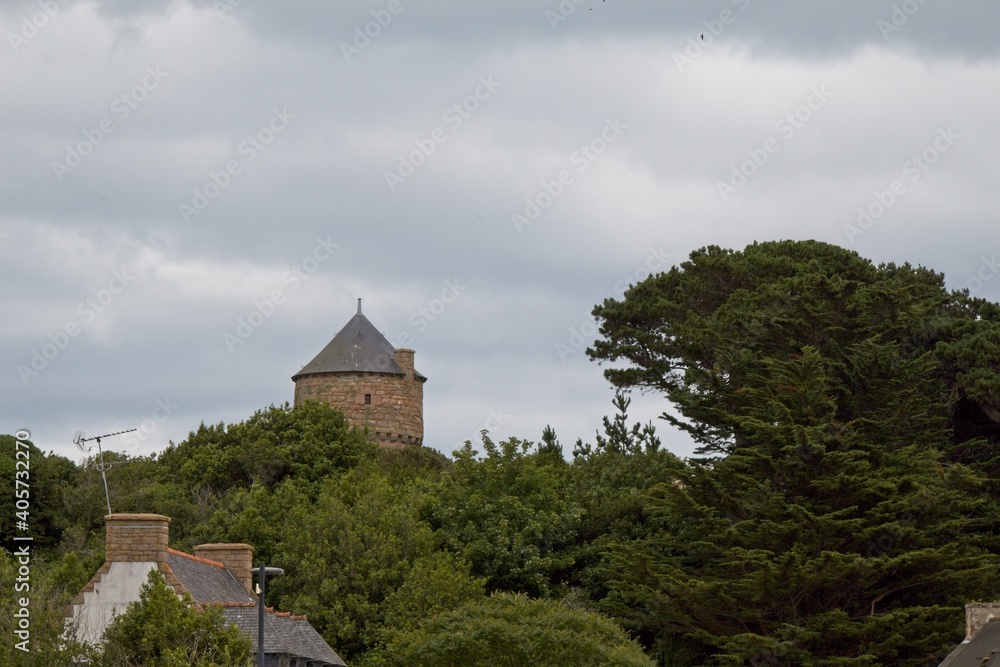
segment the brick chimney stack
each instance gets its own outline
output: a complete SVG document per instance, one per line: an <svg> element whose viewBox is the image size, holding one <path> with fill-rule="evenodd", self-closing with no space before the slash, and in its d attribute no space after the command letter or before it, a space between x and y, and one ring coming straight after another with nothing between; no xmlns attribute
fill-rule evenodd
<svg viewBox="0 0 1000 667"><path fill-rule="evenodd" d="M414 379L414 350L405 348L399 348L394 350L394 360L401 370L405 372L407 379Z"/></svg>
<svg viewBox="0 0 1000 667"><path fill-rule="evenodd" d="M243 543L213 543L194 546L194 555L200 557L219 562L232 571L238 581L248 593L252 594L253 549L251 545Z"/></svg>
<svg viewBox="0 0 1000 667"><path fill-rule="evenodd" d="M157 514L113 514L105 516L106 526L106 562L142 562L163 563L167 562L170 517Z"/></svg>

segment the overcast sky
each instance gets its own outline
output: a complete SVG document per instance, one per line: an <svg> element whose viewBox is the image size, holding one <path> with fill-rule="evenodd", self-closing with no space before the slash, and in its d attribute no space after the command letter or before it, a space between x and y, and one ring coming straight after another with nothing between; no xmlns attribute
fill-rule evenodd
<svg viewBox="0 0 1000 667"><path fill-rule="evenodd" d="M27 429L38 446L79 460L71 440L76 429L95 435L139 426L138 436L105 440L106 448L146 455L185 438L199 423L240 422L259 409L293 400L292 375L317 354L363 303L365 313L395 346L413 347L425 383L425 444L448 454L480 430L534 440L551 423L568 453L578 436L592 442L614 392L583 350L594 340L593 306L708 244L739 249L756 240L817 239L853 249L873 260L921 264L945 272L949 286L1000 301L998 200L1000 4L992 0L715 1L513 0L488 4L453 0L220 1L0 1L0 264L3 318L0 322L0 433ZM635 396L632 420L652 420L668 406L660 395ZM659 422L664 444L682 456L692 453L688 439Z"/></svg>

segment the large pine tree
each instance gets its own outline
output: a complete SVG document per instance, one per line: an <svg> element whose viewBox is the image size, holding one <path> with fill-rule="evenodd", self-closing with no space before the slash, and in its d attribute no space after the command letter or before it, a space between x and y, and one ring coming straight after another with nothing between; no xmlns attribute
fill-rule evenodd
<svg viewBox="0 0 1000 667"><path fill-rule="evenodd" d="M982 306L944 290L942 276L921 268L874 265L851 252L814 241L756 244L739 253L710 248L692 254L691 261L632 287L622 301L609 300L595 309L604 338L589 353L598 360L629 360L631 366L606 371L616 386L653 388L664 391L682 416L673 420L699 440L704 456L654 491L658 531L651 537L617 545L606 562L610 593L603 603L655 648L662 664L766 665L925 665L961 638L961 603L997 594L1000 561L990 553L996 512L980 473L953 461L957 399L990 403L986 390L973 397L958 376L963 360L940 352L961 347L961 321L997 326L969 313ZM983 372L975 377L988 386L994 376ZM965 448L987 447L985 441L966 441Z"/></svg>

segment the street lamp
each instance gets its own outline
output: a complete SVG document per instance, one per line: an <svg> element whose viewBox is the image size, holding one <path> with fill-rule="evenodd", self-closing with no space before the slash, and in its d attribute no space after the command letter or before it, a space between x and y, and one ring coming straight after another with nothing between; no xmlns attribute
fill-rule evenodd
<svg viewBox="0 0 1000 667"><path fill-rule="evenodd" d="M264 638L265 606L265 598L266 578L269 576L278 576L284 574L284 570L276 567L266 567L262 562L258 569L258 608L259 612L258 619L258 647L257 654L258 658L257 662L259 667L264 667L265 663Z"/></svg>

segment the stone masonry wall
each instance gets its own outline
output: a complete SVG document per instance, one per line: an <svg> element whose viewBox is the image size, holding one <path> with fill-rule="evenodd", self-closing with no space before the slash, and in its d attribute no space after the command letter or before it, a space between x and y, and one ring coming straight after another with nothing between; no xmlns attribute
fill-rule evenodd
<svg viewBox="0 0 1000 667"><path fill-rule="evenodd" d="M310 400L319 400L343 411L351 425L362 426L367 425L374 441L386 446L422 445L423 436L423 383L412 375L412 364L406 376L377 373L341 373L311 374L300 377L295 383L294 405ZM370 403L365 402L366 395L370 396Z"/></svg>

